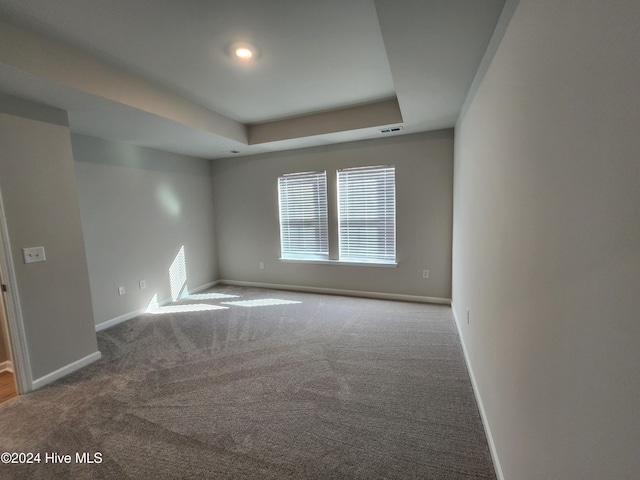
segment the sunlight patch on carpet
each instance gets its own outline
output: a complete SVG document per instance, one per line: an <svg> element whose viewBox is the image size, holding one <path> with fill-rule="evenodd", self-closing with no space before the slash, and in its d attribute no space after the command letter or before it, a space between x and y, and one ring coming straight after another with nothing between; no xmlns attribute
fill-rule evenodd
<svg viewBox="0 0 640 480"><path fill-rule="evenodd" d="M189 300L211 300L231 298L238 298L241 296L236 295L217 293L205 293L201 294L190 294L182 299Z"/></svg>
<svg viewBox="0 0 640 480"><path fill-rule="evenodd" d="M249 300L228 302L221 302L226 305L231 305L245 307L249 307L270 306L288 304L298 304L303 302L297 301L286 300L280 299L257 299L253 300Z"/></svg>
<svg viewBox="0 0 640 480"><path fill-rule="evenodd" d="M228 307L220 306L216 305L198 304L193 304L189 305L172 305L160 307L150 310L146 313L155 314L178 313L184 313L213 310L228 309Z"/></svg>

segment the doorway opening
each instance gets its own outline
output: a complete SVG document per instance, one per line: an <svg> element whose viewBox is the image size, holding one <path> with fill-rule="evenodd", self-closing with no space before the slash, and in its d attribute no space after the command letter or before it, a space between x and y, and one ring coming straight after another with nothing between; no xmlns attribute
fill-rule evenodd
<svg viewBox="0 0 640 480"><path fill-rule="evenodd" d="M6 370L0 373L0 405L9 401L17 397L18 395L14 377L13 372Z"/></svg>
<svg viewBox="0 0 640 480"><path fill-rule="evenodd" d="M14 397L29 392L33 389L28 352L17 285L16 275L12 258L10 241L2 195L0 191L0 282L1 286L0 297L0 374L2 374L2 385L6 387L8 396Z"/></svg>
<svg viewBox="0 0 640 480"><path fill-rule="evenodd" d="M3 290L0 296L0 405L18 396L18 393L15 378L9 336L6 318L6 310L4 304L4 283ZM0 271L0 279L3 278Z"/></svg>

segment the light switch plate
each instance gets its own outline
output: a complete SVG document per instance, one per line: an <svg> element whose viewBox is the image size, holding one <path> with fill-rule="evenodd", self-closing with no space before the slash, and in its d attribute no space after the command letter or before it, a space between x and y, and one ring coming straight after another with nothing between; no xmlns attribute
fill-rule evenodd
<svg viewBox="0 0 640 480"><path fill-rule="evenodd" d="M23 248L23 252L24 262L26 264L41 262L45 262L46 260L44 247L30 247L28 248Z"/></svg>

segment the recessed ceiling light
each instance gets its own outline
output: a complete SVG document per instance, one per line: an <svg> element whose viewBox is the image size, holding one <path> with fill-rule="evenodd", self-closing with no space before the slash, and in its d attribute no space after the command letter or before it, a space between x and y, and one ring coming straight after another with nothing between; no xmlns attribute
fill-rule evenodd
<svg viewBox="0 0 640 480"><path fill-rule="evenodd" d="M230 45L229 49L229 53L234 57L242 61L249 61L257 58L259 54L259 50L255 46L248 43L242 42L238 42Z"/></svg>
<svg viewBox="0 0 640 480"><path fill-rule="evenodd" d="M241 59L249 59L253 57L253 51L246 47L238 47L234 52L237 57Z"/></svg>

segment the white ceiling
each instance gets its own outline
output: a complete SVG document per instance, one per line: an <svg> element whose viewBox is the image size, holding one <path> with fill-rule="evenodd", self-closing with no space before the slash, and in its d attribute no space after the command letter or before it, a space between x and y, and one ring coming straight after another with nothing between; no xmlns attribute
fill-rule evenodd
<svg viewBox="0 0 640 480"><path fill-rule="evenodd" d="M402 124L404 134L453 126L503 7L504 0L113 0L90 2L83 0L0 0L0 91L67 110L73 132L208 158L230 157L229 150L240 150L240 155L378 137L380 127ZM261 55L249 64L242 64L227 55L229 43L248 40L260 49ZM257 128L270 133L256 144Z"/></svg>

